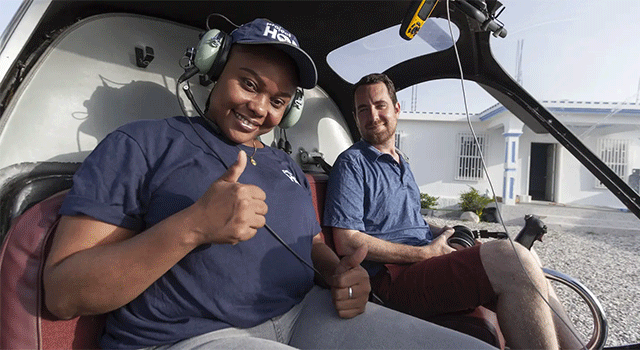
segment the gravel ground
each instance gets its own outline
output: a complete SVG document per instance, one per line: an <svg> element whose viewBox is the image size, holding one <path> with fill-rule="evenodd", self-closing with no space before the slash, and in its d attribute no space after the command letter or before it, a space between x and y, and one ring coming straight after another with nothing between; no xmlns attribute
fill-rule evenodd
<svg viewBox="0 0 640 350"><path fill-rule="evenodd" d="M543 239L544 243L536 242L534 247L544 266L570 276L583 284L598 298L604 309L609 328L606 347L640 343L640 235L633 231L624 231L607 234L575 230L558 230L551 227ZM554 284L559 296L577 328L586 339L590 338L593 324L589 310L577 295L563 286ZM426 217L427 222L440 226L445 224L450 226L461 224L475 230L484 229L491 231L505 231L501 224L464 222L440 217ZM507 226L510 237L515 237L522 227L518 226Z"/></svg>

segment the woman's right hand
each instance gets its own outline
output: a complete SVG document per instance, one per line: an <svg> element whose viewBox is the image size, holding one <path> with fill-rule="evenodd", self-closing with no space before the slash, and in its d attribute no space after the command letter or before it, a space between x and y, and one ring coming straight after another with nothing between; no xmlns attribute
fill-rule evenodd
<svg viewBox="0 0 640 350"><path fill-rule="evenodd" d="M254 185L241 184L237 181L245 169L247 161L247 157L245 151L239 151L237 160L219 179L214 182L200 199L190 207L193 223L192 230L195 234L196 244L214 243L219 244L235 244L250 239L256 234L258 229L265 225L265 216L269 208L265 202L266 194L262 189Z"/></svg>
<svg viewBox="0 0 640 350"><path fill-rule="evenodd" d="M255 186L241 184L237 182L246 165L246 153L240 152L238 159L219 179L215 181L201 198L191 206L140 232L99 221L87 216L63 216L56 230L43 274L47 308L59 318L68 319L81 315L100 314L114 310L132 301L198 245L209 243L233 244L250 239L265 222L264 216L267 212L266 195L261 189Z"/></svg>

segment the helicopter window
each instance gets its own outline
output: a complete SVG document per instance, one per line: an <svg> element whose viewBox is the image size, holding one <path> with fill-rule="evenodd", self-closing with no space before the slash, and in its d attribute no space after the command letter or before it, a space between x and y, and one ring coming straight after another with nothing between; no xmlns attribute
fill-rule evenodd
<svg viewBox="0 0 640 350"><path fill-rule="evenodd" d="M418 56L447 49L452 46L452 42L447 21L439 18L429 18L413 40L407 41L398 36L400 25L391 27L355 41L334 50L327 55L327 62L335 72L347 82L354 83L366 74L374 72L382 72L396 64ZM456 41L459 35L459 30L453 24L452 28ZM361 62L367 62L364 66Z"/></svg>
<svg viewBox="0 0 640 350"><path fill-rule="evenodd" d="M638 32L636 19L640 14L640 4L634 1L626 0L616 3L616 7L626 9L611 15L602 15L611 12L612 8L603 2L593 1L577 6L574 2L538 1L527 1L526 5L513 2L507 5L500 18L510 31L505 39L491 38L492 52L508 73L538 100L594 153L633 189L638 192L637 180L632 174L640 172L640 60L640 47L625 40L626 34ZM604 186L586 168L574 161L566 149L559 148L552 160L541 147L539 156L555 164L553 173L544 174L549 181L556 180L554 194L548 196L552 202L561 199L566 204L599 206L626 210L624 206L613 194L603 190ZM535 142L557 144L557 142L545 139L545 135L531 134ZM580 189L569 189L568 183L581 184ZM534 147L528 146L529 150L535 152ZM520 148L524 144L520 138Z"/></svg>
<svg viewBox="0 0 640 350"><path fill-rule="evenodd" d="M579 260L564 264L560 270L582 281L603 298L610 317L608 347L640 342L637 324L640 320L639 310L640 292L637 274L629 274L620 261L622 256L638 257L638 220L611 191L604 188L598 179L551 135L532 131L478 85L467 80L465 86L470 122L478 133L484 134L488 172L483 179L459 181L464 172L464 162L460 161L461 141L455 140L456 135L468 132L460 80L434 80L403 89L397 94L403 110L397 128L405 131L403 151L410 157L415 177L421 191L439 197L440 209L455 205L462 186L471 185L483 193L490 178L496 187L496 197L502 197L504 205L527 206L530 202L540 206L596 209L608 218L573 217L559 209L544 220L547 225L568 229L558 239L557 248L544 244L544 255L553 256L566 249L578 247L585 256L603 256L598 262ZM640 59L640 47L637 43L637 19L640 15L640 1L620 0L613 5L604 1L562 2L551 0L519 1L502 1L506 7L500 17L509 33L505 38L489 37L492 54L506 72L634 190L640 193ZM594 284L593 270L607 274L606 283ZM574 247L568 242L575 238L581 244Z"/></svg>

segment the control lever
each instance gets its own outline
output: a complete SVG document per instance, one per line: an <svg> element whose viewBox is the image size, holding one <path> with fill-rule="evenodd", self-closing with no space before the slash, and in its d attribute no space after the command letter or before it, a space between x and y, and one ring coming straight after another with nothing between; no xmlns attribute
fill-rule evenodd
<svg viewBox="0 0 640 350"><path fill-rule="evenodd" d="M489 238L504 239L508 238L508 235L504 232L492 232L485 230L476 230L474 231L473 231L476 237L483 238Z"/></svg>
<svg viewBox="0 0 640 350"><path fill-rule="evenodd" d="M474 245L477 238L488 238L505 239L509 236L504 232L493 232L485 230L471 230L465 226L461 225L457 225L453 227L454 233L448 240L449 244L453 246L454 244L463 247L470 247ZM514 240L530 250L535 240L542 242L542 238L547 232L547 227L538 216L531 214L527 214L525 217L525 225Z"/></svg>
<svg viewBox="0 0 640 350"><path fill-rule="evenodd" d="M536 240L542 242L542 238L547 232L547 226L542 222L538 216L531 214L527 214L525 217L525 225L519 233L514 240L522 245L528 249L531 249L531 247Z"/></svg>
<svg viewBox="0 0 640 350"><path fill-rule="evenodd" d="M308 152L301 148L300 151L300 160L303 165L320 166L325 173L329 174L332 168L332 166L325 161L322 153L318 152Z"/></svg>

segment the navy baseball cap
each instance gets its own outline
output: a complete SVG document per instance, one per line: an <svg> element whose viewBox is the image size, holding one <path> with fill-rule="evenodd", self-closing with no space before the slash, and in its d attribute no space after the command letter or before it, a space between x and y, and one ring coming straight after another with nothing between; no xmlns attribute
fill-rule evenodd
<svg viewBox="0 0 640 350"><path fill-rule="evenodd" d="M295 36L281 26L265 19L256 19L252 21L242 25L236 29L230 34L232 43L247 44L264 44L273 45L283 51L292 58L298 67L299 77L299 86L306 89L311 89L317 84L317 71L314 63L310 56L300 48L297 40Z"/></svg>

